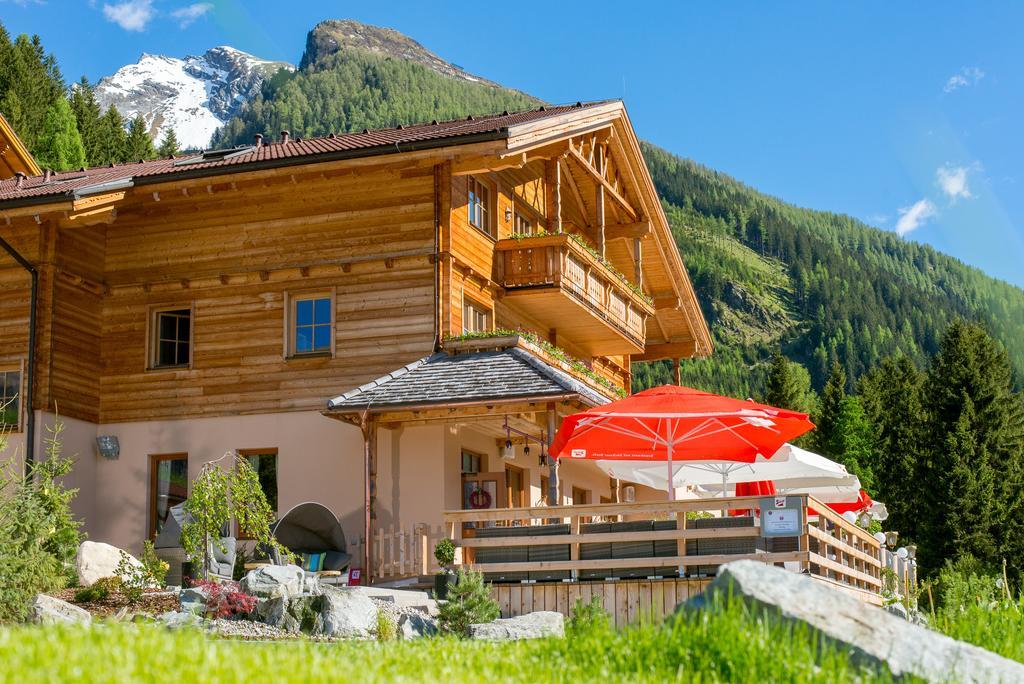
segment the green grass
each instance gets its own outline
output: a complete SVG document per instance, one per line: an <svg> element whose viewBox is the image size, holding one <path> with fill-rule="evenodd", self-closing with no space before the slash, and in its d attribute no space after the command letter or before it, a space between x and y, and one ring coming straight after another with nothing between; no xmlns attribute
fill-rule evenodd
<svg viewBox="0 0 1024 684"><path fill-rule="evenodd" d="M20 627L0 631L0 682L73 681L106 682L144 681L279 682L304 682L323 679L364 682L396 681L401 682L633 682L680 681L713 682L791 682L888 681L888 676L856 670L844 655L823 647L805 631L750 617L741 606L717 613L696 615L658 625L645 625L617 632L601 625L589 627L564 639L498 644L441 639L382 643L336 643L282 642L266 644L213 641L196 632L169 632L153 626L113 625L94 629Z"/></svg>
<svg viewBox="0 0 1024 684"><path fill-rule="evenodd" d="M1003 598L990 601L972 602L956 606L945 607L933 617L933 625L936 629L953 638L980 646L1003 656L1024 663L1024 598L1013 601Z"/></svg>

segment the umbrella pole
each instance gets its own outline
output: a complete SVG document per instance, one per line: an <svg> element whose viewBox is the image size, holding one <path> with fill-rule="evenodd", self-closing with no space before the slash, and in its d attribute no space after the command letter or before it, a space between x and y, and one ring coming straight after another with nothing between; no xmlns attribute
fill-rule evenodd
<svg viewBox="0 0 1024 684"><path fill-rule="evenodd" d="M722 475L722 496L724 499L727 495L727 491L728 471L723 468Z"/></svg>
<svg viewBox="0 0 1024 684"><path fill-rule="evenodd" d="M671 434L667 440L667 449L668 489L668 501L674 501L675 499L674 476L672 464L673 449L673 440ZM669 432L672 432L670 428Z"/></svg>

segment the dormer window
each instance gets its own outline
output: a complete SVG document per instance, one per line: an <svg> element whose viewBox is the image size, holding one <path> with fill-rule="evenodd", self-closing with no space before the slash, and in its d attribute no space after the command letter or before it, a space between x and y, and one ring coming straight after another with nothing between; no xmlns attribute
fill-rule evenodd
<svg viewBox="0 0 1024 684"><path fill-rule="evenodd" d="M468 220L471 225L481 231L493 237L493 230L491 222L491 189L475 177L468 177Z"/></svg>

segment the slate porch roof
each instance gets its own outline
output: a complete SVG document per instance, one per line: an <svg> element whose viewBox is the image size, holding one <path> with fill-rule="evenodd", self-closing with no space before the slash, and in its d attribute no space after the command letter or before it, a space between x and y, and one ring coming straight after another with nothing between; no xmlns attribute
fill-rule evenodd
<svg viewBox="0 0 1024 684"><path fill-rule="evenodd" d="M484 351L452 355L440 352L416 361L328 401L327 413L343 413L380 412L405 408L419 408L457 404L461 405L514 400L576 398L588 405L602 405L610 401L580 381L520 348L514 347L496 351Z"/></svg>

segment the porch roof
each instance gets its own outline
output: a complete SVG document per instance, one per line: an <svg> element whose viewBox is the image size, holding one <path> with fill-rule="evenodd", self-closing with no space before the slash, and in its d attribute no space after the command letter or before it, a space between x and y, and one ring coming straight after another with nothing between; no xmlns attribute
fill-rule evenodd
<svg viewBox="0 0 1024 684"><path fill-rule="evenodd" d="M608 400L571 376L517 346L501 350L454 354L439 352L416 361L327 401L327 412L333 414L392 411L397 409L479 404L534 399L546 400L574 399L591 406L606 404Z"/></svg>

